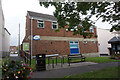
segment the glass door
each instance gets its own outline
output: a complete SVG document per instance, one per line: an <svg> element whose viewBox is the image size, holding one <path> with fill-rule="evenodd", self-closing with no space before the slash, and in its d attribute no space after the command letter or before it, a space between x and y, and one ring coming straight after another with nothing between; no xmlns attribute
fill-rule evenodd
<svg viewBox="0 0 120 80"><path fill-rule="evenodd" d="M70 41L70 54L79 54L79 45L78 41Z"/></svg>

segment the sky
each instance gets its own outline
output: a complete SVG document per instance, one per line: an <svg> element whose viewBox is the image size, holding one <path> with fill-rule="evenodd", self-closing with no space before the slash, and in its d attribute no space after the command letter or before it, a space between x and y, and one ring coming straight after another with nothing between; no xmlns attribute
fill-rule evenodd
<svg viewBox="0 0 120 80"><path fill-rule="evenodd" d="M24 40L25 34L25 27L27 11L32 11L41 13L53 15L53 13L55 10L56 9L52 6L48 8L44 8L44 7L39 5L39 1L37 0L2 0L2 7L5 20L5 26L11 34L10 39L10 45L13 46L17 46L18 44L18 37L19 25L20 23L20 43L22 43L23 38ZM99 28L109 29L111 28L111 24L110 26L107 22L102 23L100 19L99 21L97 21L95 25Z"/></svg>

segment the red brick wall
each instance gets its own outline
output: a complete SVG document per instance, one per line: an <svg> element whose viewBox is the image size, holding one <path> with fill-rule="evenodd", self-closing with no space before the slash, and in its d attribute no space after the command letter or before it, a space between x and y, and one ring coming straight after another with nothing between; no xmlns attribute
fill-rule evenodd
<svg viewBox="0 0 120 80"><path fill-rule="evenodd" d="M10 51L14 53L17 52L16 46L10 46Z"/></svg>
<svg viewBox="0 0 120 80"><path fill-rule="evenodd" d="M64 28L62 28L58 31L60 32L55 32L54 28L53 30L52 27L52 22L48 21L44 21L44 28L38 28L37 25L37 20L33 20L33 29L34 27L33 31L33 35L47 36L51 36L64 37L75 37L84 38L80 35L73 35L73 32L71 31L66 32L66 29L64 29L68 27L67 26ZM96 35L96 30L94 27L94 34L92 35ZM91 38L96 38L94 36Z"/></svg>
<svg viewBox="0 0 120 80"><path fill-rule="evenodd" d="M33 47L34 45L33 50L33 54L45 53L46 54L57 54L64 55L62 54L66 55L70 53L69 42L67 41L52 41L48 40L50 41L46 40L41 40L39 41L33 41Z"/></svg>
<svg viewBox="0 0 120 80"><path fill-rule="evenodd" d="M37 41L33 41L33 55L40 54L40 53L51 54L57 54L55 53L62 55L70 54L70 52L69 41L56 41L44 40L41 40ZM38 28L37 25L37 20L34 19L33 22L33 35L48 36L63 37L73 37L84 38L80 35L73 35L73 32L70 31L66 32L67 25L65 28L62 28L58 31L60 32L55 32L54 28L53 30L52 27L52 22L48 21L44 21L44 28ZM81 40L79 43L80 53L94 53L98 52L97 40L94 45L93 43L92 45L91 41L87 41L87 44L83 44L83 43ZM30 40L28 41L27 37L28 39L28 37L31 33L31 19L29 19L28 15L26 18L26 35L23 41L24 42L29 42L30 44ZM94 28L94 34L92 35L96 35L96 28ZM29 48L31 49L31 44ZM91 38L95 38L94 36Z"/></svg>
<svg viewBox="0 0 120 80"><path fill-rule="evenodd" d="M85 44L81 41L79 41L80 53L97 53L98 51L97 41L95 41L94 45L91 41L87 41L87 44Z"/></svg>
<svg viewBox="0 0 120 80"><path fill-rule="evenodd" d="M81 35L77 34L78 35L73 35L73 32L71 31L66 32L67 25L65 28L62 28L58 31L60 32L55 32L54 28L53 30L52 27L52 22L48 21L44 21L44 28L38 28L37 25L37 20L33 19L32 24L33 22L33 35L47 36L52 36L65 37L76 37L83 38ZM24 40L25 41L26 41L28 37L31 33L31 18L30 20L28 16L26 16L26 32L25 30L26 34ZM96 38L93 36L96 35L96 28L94 28L94 33L92 38Z"/></svg>
<svg viewBox="0 0 120 80"><path fill-rule="evenodd" d="M33 54L39 54L43 53L48 54L56 54L65 55L70 54L70 50L69 41L55 41L45 40L42 40L38 41L33 41L33 47L34 45L33 50ZM85 53L97 53L98 52L97 43L96 41L94 44L90 42L92 41L87 41L87 44L85 44L81 41L79 41L79 47L80 53L84 54Z"/></svg>

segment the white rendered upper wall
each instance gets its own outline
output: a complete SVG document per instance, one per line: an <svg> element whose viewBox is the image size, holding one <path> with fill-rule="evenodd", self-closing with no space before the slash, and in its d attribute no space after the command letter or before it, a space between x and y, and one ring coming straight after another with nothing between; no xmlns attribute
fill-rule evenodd
<svg viewBox="0 0 120 80"><path fill-rule="evenodd" d="M1 36L3 36L4 26L4 18L2 8L1 0L0 1L0 54L2 51L2 46L3 42L2 44L3 37Z"/></svg>
<svg viewBox="0 0 120 80"><path fill-rule="evenodd" d="M97 28L98 42L99 53L102 54L109 54L108 47L111 47L110 43L109 45L108 42L109 40L115 36L116 35L111 32L110 31L109 29L105 29Z"/></svg>
<svg viewBox="0 0 120 80"><path fill-rule="evenodd" d="M4 35L2 43L3 42L2 48L4 49L2 49L4 53L5 52L9 52L10 48L10 35L4 28Z"/></svg>

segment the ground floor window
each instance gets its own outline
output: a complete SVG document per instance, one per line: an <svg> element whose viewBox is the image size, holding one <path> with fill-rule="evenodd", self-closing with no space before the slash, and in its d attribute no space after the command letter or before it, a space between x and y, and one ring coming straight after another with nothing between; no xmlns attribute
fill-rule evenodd
<svg viewBox="0 0 120 80"><path fill-rule="evenodd" d="M79 54L79 42L77 41L70 41L70 54Z"/></svg>

